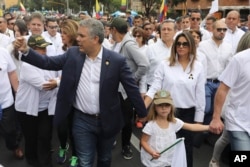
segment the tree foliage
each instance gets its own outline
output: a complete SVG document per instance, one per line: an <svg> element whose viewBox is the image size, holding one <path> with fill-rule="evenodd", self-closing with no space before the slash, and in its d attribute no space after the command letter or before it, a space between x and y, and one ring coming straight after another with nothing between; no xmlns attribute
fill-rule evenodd
<svg viewBox="0 0 250 167"><path fill-rule="evenodd" d="M176 6L181 3L186 3L187 0L171 0L171 4L172 8L174 6Z"/></svg>
<svg viewBox="0 0 250 167"><path fill-rule="evenodd" d="M159 8L161 4L162 0L141 0L142 4L145 9L145 15L148 16L149 16L151 12L155 9L159 9Z"/></svg>

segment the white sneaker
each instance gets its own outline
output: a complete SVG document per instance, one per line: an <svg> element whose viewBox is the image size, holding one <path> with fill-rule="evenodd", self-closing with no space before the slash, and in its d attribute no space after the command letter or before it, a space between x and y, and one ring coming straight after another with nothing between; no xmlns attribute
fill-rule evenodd
<svg viewBox="0 0 250 167"><path fill-rule="evenodd" d="M216 161L211 160L209 163L209 167L219 167L219 163Z"/></svg>

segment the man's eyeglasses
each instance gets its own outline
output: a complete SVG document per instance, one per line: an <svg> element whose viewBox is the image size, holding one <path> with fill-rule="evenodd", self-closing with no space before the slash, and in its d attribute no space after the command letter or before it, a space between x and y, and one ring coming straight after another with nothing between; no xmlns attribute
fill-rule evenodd
<svg viewBox="0 0 250 167"><path fill-rule="evenodd" d="M199 21L202 19L200 18L196 18L195 17L191 18L192 21L196 21L194 20Z"/></svg>
<svg viewBox="0 0 250 167"><path fill-rule="evenodd" d="M217 30L216 28L217 32L223 32L221 31L226 32L227 30L227 28L217 28Z"/></svg>
<svg viewBox="0 0 250 167"><path fill-rule="evenodd" d="M57 26L47 26L51 29L57 29L59 27Z"/></svg>
<svg viewBox="0 0 250 167"><path fill-rule="evenodd" d="M177 42L176 45L177 47L181 47L181 46L185 48L185 47L189 47L189 43L187 42Z"/></svg>

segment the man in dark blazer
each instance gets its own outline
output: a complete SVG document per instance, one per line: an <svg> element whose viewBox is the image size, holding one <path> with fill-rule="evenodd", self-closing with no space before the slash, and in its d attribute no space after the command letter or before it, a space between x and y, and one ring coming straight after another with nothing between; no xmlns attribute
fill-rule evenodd
<svg viewBox="0 0 250 167"><path fill-rule="evenodd" d="M94 19L87 19L80 22L77 39L79 47L70 47L67 52L62 55L49 57L40 55L27 47L26 42L22 37L17 39L14 45L23 53L22 60L43 69L52 70L62 70L62 74L61 81L58 93L54 122L56 125L61 121L65 119L70 112L74 111L73 124L73 135L80 167L89 167L93 166L96 152L98 156L97 161L97 167L109 167L111 164L111 152L115 137L119 132L123 126L123 121L119 97L118 88L120 82L122 84L128 96L131 100L139 116L143 122L147 112L135 81L124 57L112 51L105 49L102 45L104 37L104 30L101 22Z"/></svg>

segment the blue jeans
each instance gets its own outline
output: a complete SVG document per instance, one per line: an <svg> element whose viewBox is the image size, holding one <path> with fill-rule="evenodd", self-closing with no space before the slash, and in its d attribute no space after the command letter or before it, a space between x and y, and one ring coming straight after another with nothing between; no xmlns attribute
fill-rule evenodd
<svg viewBox="0 0 250 167"><path fill-rule="evenodd" d="M73 119L73 129L72 131L75 144L76 154L79 160L79 166L82 167L91 167L94 165L95 155L97 152L97 167L110 167L111 165L112 151L112 147L116 136L114 136L110 138L105 138L103 137L103 133L101 129L101 121L99 118L95 118L84 114L80 111L76 110L75 111Z"/></svg>
<svg viewBox="0 0 250 167"><path fill-rule="evenodd" d="M205 92L206 98L205 113L204 124L209 124L211 120L213 112L213 107L215 94L220 83L207 82L205 85Z"/></svg>
<svg viewBox="0 0 250 167"><path fill-rule="evenodd" d="M231 150L234 151L250 151L250 137L248 133L243 131L228 131L229 136L231 145Z"/></svg>
<svg viewBox="0 0 250 167"><path fill-rule="evenodd" d="M205 85L206 102L205 111L206 114L209 113L213 112L213 106L215 94L220 83L207 82Z"/></svg>

